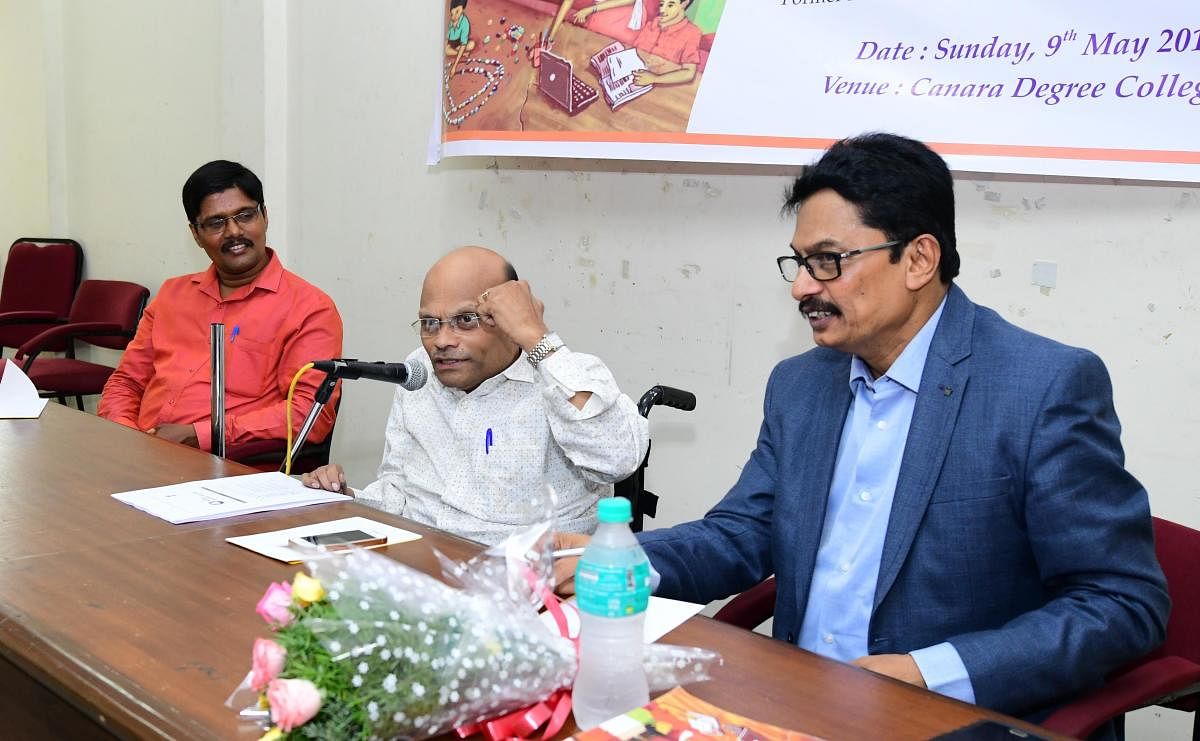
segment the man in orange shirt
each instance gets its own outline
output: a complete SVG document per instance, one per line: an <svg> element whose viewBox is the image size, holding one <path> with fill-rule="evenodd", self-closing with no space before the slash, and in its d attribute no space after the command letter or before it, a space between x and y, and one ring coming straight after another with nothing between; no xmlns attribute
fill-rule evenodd
<svg viewBox="0 0 1200 741"><path fill-rule="evenodd" d="M286 438L286 396L295 371L312 360L339 357L342 349L342 320L332 300L323 292L282 267L279 257L265 244L268 219L260 179L241 164L220 160L199 167L184 184L182 196L191 234L213 263L203 272L168 279L146 309L135 337L106 385L99 404L98 415L173 441L211 451L210 362L210 323L224 323L226 338L226 442ZM297 430L312 405L320 374L310 373L302 377L293 396L293 433ZM338 390L310 430L309 442L321 442L333 427Z"/></svg>

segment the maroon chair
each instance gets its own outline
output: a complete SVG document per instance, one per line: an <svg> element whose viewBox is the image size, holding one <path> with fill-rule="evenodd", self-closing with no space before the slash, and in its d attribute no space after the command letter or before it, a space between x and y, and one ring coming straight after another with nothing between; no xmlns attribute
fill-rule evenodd
<svg viewBox="0 0 1200 741"><path fill-rule="evenodd" d="M715 614L713 619L750 630L754 629L773 616L776 596L776 578L772 576L756 586L736 596L725 605Z"/></svg>
<svg viewBox="0 0 1200 741"><path fill-rule="evenodd" d="M1144 706L1157 705L1194 713L1192 740L1200 740L1200 622L1200 531L1155 517L1153 521L1156 553L1165 575L1172 604L1163 645L1144 657L1110 675L1105 686L1059 709L1042 723L1044 727L1062 734L1082 738L1088 736L1103 723L1124 713Z"/></svg>
<svg viewBox="0 0 1200 741"><path fill-rule="evenodd" d="M124 350L133 337L150 292L139 284L121 281L87 280L81 284L71 307L67 323L45 330L21 345L16 358L24 363L23 369L43 397L53 397L65 404L66 396L75 396L78 409L83 410L83 396L99 394L115 368L74 358L75 343L79 341L106 348ZM59 358L38 357L44 352L64 345L67 357Z"/></svg>
<svg viewBox="0 0 1200 741"><path fill-rule="evenodd" d="M1064 706L1040 724L1062 735L1085 738L1107 721L1134 709L1155 705L1196 713L1193 719L1193 741L1200 741L1200 567L1200 531L1155 517L1153 521L1156 553L1165 575L1172 604L1164 643L1158 649L1113 673L1103 687ZM714 617L718 620L749 629L755 628L773 614L775 599L775 581L772 577L728 602Z"/></svg>
<svg viewBox="0 0 1200 741"><path fill-rule="evenodd" d="M82 249L78 242L68 239L33 237L21 237L10 246L0 289L0 350L6 347L17 348L50 326L66 322L81 276L83 261ZM47 348L60 351L66 348L61 340L56 347Z"/></svg>
<svg viewBox="0 0 1200 741"><path fill-rule="evenodd" d="M226 459L238 462L264 472L282 470L287 446L286 440L276 439L249 440L243 443L229 443L226 447ZM291 474L301 474L310 472L329 463L337 413L340 409L341 395L334 404L334 423L324 440L318 443L310 441L306 442L293 462L291 469ZM293 414L300 411L302 420L308 410L299 410L293 406ZM293 446L298 442L293 439Z"/></svg>

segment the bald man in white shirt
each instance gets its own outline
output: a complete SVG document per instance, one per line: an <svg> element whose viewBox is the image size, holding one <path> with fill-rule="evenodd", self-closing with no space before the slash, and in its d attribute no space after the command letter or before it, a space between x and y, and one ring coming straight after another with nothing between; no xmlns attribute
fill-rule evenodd
<svg viewBox="0 0 1200 741"><path fill-rule="evenodd" d="M397 390L387 426L384 453L377 480L357 492L348 488L342 467L333 463L304 476L305 485L354 494L363 503L485 543L494 543L545 516L538 502L548 483L555 489L558 530L589 533L595 529L597 500L612 494L612 484L635 472L648 448L648 424L599 358L570 350L544 323L544 306L503 257L483 247L463 247L441 258L425 276L416 328L423 346L408 356L434 372L429 384L417 391Z"/></svg>

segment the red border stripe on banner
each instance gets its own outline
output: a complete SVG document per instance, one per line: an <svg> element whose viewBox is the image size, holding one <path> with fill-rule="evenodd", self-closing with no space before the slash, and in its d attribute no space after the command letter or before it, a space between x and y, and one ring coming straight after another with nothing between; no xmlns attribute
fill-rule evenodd
<svg viewBox="0 0 1200 741"><path fill-rule="evenodd" d="M716 134L693 134L674 132L600 132L554 131L527 132L517 131L460 131L445 133L446 142L481 141L549 142L700 145L774 148L827 149L835 139ZM1084 160L1165 163L1195 165L1200 163L1200 151L1151 150L993 144L927 142L932 148L942 154L1047 159Z"/></svg>

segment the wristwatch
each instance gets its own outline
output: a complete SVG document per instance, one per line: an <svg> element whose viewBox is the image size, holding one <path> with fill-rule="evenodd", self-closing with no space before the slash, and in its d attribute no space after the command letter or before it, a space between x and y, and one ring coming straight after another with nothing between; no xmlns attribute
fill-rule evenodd
<svg viewBox="0 0 1200 741"><path fill-rule="evenodd" d="M562 347L561 341L557 341L557 335L547 334L542 336L533 348L527 353L526 357L529 363L535 368L551 354Z"/></svg>

